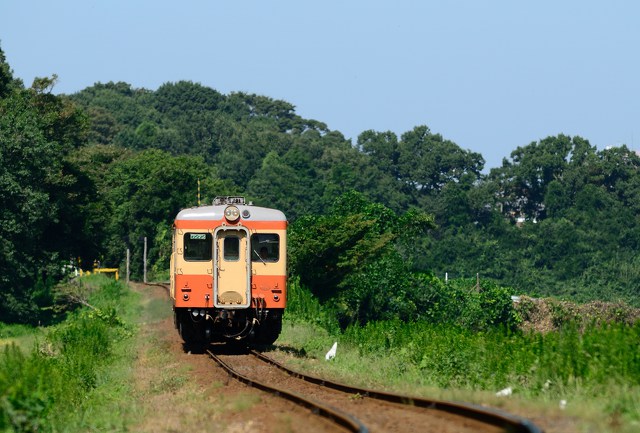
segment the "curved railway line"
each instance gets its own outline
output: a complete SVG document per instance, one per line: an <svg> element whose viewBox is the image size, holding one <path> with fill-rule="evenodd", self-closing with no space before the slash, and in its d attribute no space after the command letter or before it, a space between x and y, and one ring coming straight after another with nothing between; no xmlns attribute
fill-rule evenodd
<svg viewBox="0 0 640 433"><path fill-rule="evenodd" d="M380 432L384 431L407 432L495 432L542 433L541 429L528 420L493 409L475 405L434 400L365 389L339 383L300 373L290 369L261 353L253 350L230 352L226 349L218 349L214 347L206 351L210 357L233 377L246 384L289 400L309 409L315 414L329 419L346 431L355 432Z"/></svg>
<svg viewBox="0 0 640 433"><path fill-rule="evenodd" d="M292 370L262 353L236 345L210 345L206 353L233 378L247 385L290 401L310 410L314 414L325 418L339 426L342 431L355 432L425 432L496 433L500 432L519 433L540 433L544 431L529 420L496 409L465 403L442 401L356 387L316 377ZM150 285L162 287L168 290L168 283L146 283Z"/></svg>

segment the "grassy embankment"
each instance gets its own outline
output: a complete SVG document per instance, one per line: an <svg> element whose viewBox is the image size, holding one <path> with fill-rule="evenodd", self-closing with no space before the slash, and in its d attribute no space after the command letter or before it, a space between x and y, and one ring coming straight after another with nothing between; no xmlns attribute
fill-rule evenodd
<svg viewBox="0 0 640 433"><path fill-rule="evenodd" d="M154 432L166 431L209 430L213 422L222 429L235 419L229 419L229 413L248 413L259 399L252 393L219 393L223 383L194 381L190 355L170 348L175 330L164 325L171 315L171 307L167 297L151 290L139 293L100 275L81 278L79 284L71 288L76 299L83 299L95 309L85 306L70 313L64 322L46 329L0 324L0 431L15 432L143 431Z"/></svg>
<svg viewBox="0 0 640 433"><path fill-rule="evenodd" d="M418 323L385 322L371 323L364 327L352 327L341 333L329 315L307 292L292 283L289 294L289 307L283 332L277 343L282 349L306 356L287 361L303 370L311 369L324 376L377 389L387 389L433 398L468 401L504 408L524 416L569 418L581 431L620 432L638 431L640 424L640 325L615 324L593 325L575 322L548 333L495 330L475 332L458 327ZM331 362L326 362L323 357L334 341L338 341L338 356ZM496 397L496 392L511 386L513 394L509 397ZM567 402L564 411L559 407L562 400Z"/></svg>
<svg viewBox="0 0 640 433"><path fill-rule="evenodd" d="M65 321L48 328L2 325L0 332L2 343L0 350L0 431L124 431L131 419L135 417L131 397L131 364L136 355L133 345L135 311L140 302L139 296L128 290L121 284L100 276L82 279L76 289L87 295L86 301L95 308L85 307L69 313Z"/></svg>

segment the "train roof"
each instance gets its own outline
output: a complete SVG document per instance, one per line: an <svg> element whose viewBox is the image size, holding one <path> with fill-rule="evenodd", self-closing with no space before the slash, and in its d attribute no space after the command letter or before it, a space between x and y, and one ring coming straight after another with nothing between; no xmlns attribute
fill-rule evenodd
<svg viewBox="0 0 640 433"><path fill-rule="evenodd" d="M198 220L207 221L205 220L217 221L224 218L224 211L230 205L224 204L212 205L202 206L184 209L179 212L176 217L176 221L183 220ZM233 204L240 210L241 220L258 221L286 221L286 217L282 211L274 209L244 204Z"/></svg>

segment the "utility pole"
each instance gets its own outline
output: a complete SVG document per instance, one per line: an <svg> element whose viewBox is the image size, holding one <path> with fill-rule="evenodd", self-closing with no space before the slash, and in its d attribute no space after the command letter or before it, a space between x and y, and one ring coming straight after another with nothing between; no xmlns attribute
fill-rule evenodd
<svg viewBox="0 0 640 433"><path fill-rule="evenodd" d="M144 243L143 260L143 281L146 285L147 281L147 238L145 235L144 239Z"/></svg>
<svg viewBox="0 0 640 433"><path fill-rule="evenodd" d="M131 249L127 248L126 253L126 282L128 286L130 279L130 250Z"/></svg>

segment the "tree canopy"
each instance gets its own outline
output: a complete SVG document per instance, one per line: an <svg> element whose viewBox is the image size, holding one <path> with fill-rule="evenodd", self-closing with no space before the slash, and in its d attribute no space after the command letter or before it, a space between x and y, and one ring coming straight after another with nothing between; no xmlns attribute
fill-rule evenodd
<svg viewBox="0 0 640 433"><path fill-rule="evenodd" d="M83 230L91 215L91 202L96 198L94 186L86 175L69 157L83 143L86 121L85 115L67 100L53 95L48 92L55 79L37 78L31 88L25 89L20 82L13 81L0 51L0 70L3 89L0 105L0 206L2 213L0 220L0 312L2 316L14 320L28 321L38 318L37 304L49 297L36 283L58 278L62 272L61 265L76 254L93 255L97 251L91 233Z"/></svg>

